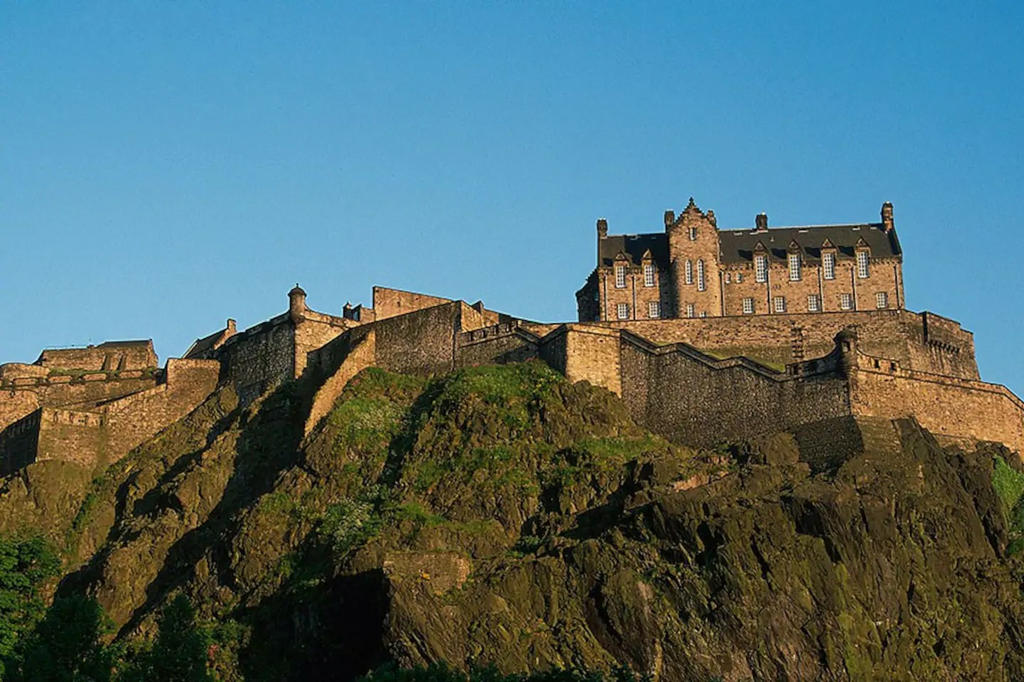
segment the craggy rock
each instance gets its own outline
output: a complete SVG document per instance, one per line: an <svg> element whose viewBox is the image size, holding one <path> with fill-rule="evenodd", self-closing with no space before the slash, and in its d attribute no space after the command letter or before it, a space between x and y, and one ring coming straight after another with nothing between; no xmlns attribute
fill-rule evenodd
<svg viewBox="0 0 1024 682"><path fill-rule="evenodd" d="M1003 447L985 444L970 452L942 447L913 421L864 420L845 424L842 447L828 450L829 431L782 434L705 453L665 441L639 429L613 394L584 383L573 385L539 363L470 369L431 379L366 370L353 380L315 432L303 435L311 390L299 383L282 386L244 409L227 389L90 483L80 472L31 470L0 485L3 529L13 531L18 519L64 542L68 571L59 590L95 594L128 639L151 630L157 609L182 590L216 626L216 667L226 679L351 679L388 660L411 666L441 660L457 667L492 663L509 672L572 666L606 669L623 664L663 680L1021 679L1023 615L1020 562L1008 548L1020 530L1018 505L1024 479Z"/></svg>

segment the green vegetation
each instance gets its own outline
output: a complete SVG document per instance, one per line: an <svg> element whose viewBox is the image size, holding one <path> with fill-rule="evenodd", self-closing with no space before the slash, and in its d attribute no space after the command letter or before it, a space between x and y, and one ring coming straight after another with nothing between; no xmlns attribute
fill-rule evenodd
<svg viewBox="0 0 1024 682"><path fill-rule="evenodd" d="M39 535L22 538L0 537L0 679L5 679L5 669L10 663L19 642L36 625L46 612L45 603L41 593L44 582L57 575L60 563L53 549Z"/></svg>
<svg viewBox="0 0 1024 682"><path fill-rule="evenodd" d="M56 599L43 619L23 644L24 651L11 668L10 679L14 682L105 682L112 679L117 649L103 644L101 638L113 631L113 624L96 601L87 597L75 595Z"/></svg>
<svg viewBox="0 0 1024 682"><path fill-rule="evenodd" d="M1007 553L1012 555L1018 553L1024 546L1024 474L1010 467L1002 457L996 456L994 460L994 467L992 477L992 484L1002 504L1003 511L1008 521L1010 541L1007 548Z"/></svg>
<svg viewBox="0 0 1024 682"><path fill-rule="evenodd" d="M164 608L158 619L158 632L151 646L141 649L118 677L118 682L211 682L215 679L207 670L208 653L212 642L210 634L197 626L194 609L188 599L179 594Z"/></svg>

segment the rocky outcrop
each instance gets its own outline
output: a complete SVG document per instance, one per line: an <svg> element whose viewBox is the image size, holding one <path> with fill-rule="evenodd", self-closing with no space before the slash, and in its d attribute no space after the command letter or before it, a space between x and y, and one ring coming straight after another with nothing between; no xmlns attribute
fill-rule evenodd
<svg viewBox="0 0 1024 682"><path fill-rule="evenodd" d="M109 468L99 479L74 483L80 492L51 505L43 489L69 479L36 463L0 486L0 518L8 530L21 518L64 542L69 571L58 590L96 595L126 638L150 629L158 607L183 591L216 626L219 670L251 679L350 679L390 659L407 666L441 660L457 667L490 662L507 671L580 665L601 670L623 663L662 680L1018 679L1023 675L1021 565L1011 548L1019 537L1023 483L1002 446L986 445L967 451L943 447L914 421L837 420L706 452L666 441L635 426L619 398L587 383L572 384L539 362L467 369L432 379L366 369L349 382L328 412L306 433L313 391L294 381L243 407L229 388L215 392L201 407Z"/></svg>

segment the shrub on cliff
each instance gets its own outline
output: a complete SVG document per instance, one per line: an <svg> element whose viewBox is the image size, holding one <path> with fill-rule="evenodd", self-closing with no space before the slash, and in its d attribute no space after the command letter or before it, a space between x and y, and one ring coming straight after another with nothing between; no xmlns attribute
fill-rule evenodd
<svg viewBox="0 0 1024 682"><path fill-rule="evenodd" d="M0 679L5 679L5 671L19 641L45 615L46 609L40 590L43 582L57 574L60 563L52 548L39 536L25 538L0 537Z"/></svg>

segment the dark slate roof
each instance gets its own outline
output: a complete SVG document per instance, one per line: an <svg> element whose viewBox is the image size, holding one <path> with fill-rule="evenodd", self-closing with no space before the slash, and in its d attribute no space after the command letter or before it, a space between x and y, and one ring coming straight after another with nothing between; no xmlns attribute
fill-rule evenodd
<svg viewBox="0 0 1024 682"><path fill-rule="evenodd" d="M885 233L880 223L771 228L764 232L756 232L751 229L719 230L720 260L723 264L740 264L752 261L754 250L759 242L763 243L773 259L785 262L791 242L796 241L807 262L819 261L822 246L827 238L836 249L839 257L854 257L855 249L861 238L867 244L873 258L887 258L900 257L902 253L895 230ZM623 253L631 264L639 265L648 249L659 268L669 268L668 242L666 233L610 235L599 241L599 255L601 266L611 266L619 253Z"/></svg>
<svg viewBox="0 0 1024 682"><path fill-rule="evenodd" d="M861 239L869 247L872 258L892 258L901 256L901 249L894 229L887 234L880 223L867 224L769 228L768 232L756 232L752 230L723 230L719 232L721 262L725 264L751 262L756 245L761 242L774 260L785 261L792 242L796 242L805 259L813 262L820 259L821 248L826 239L836 248L839 257L854 257L856 247Z"/></svg>
<svg viewBox="0 0 1024 682"><path fill-rule="evenodd" d="M599 241L600 252L599 257L601 265L609 267L620 252L624 254L631 263L638 265L640 264L646 251L650 250L653 258L660 268L667 269L669 264L667 236L664 232L652 234L622 235L610 235Z"/></svg>
<svg viewBox="0 0 1024 682"><path fill-rule="evenodd" d="M189 348L183 356L185 359L198 358L203 358L208 352L212 350L215 344L223 335L225 331L223 329L206 337L196 340Z"/></svg>

